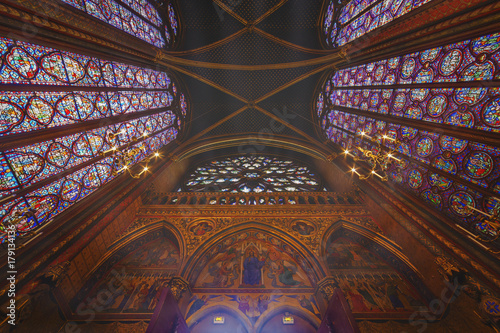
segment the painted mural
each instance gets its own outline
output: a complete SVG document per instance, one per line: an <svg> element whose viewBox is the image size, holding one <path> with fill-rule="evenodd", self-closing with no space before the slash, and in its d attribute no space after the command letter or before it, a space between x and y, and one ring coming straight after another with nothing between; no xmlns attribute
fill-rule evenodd
<svg viewBox="0 0 500 333"><path fill-rule="evenodd" d="M413 312L416 310L423 310L427 309L417 292L396 273L363 274L362 273L354 277L353 275L337 276L339 283L353 312Z"/></svg>
<svg viewBox="0 0 500 333"><path fill-rule="evenodd" d="M311 288L311 284L305 271L300 267L295 258L281 249L277 245L251 236L248 232L238 236L244 239L222 250L214 255L199 274L195 284L195 288L214 288L251 289L256 288L260 289L271 288Z"/></svg>
<svg viewBox="0 0 500 333"><path fill-rule="evenodd" d="M333 274L339 269L362 269L366 270L375 269L388 269L389 267L384 261L360 245L346 238L338 238L327 247L327 263L329 271Z"/></svg>
<svg viewBox="0 0 500 333"><path fill-rule="evenodd" d="M346 238L337 239L328 246L326 259L330 275L336 278L338 285L343 291L346 298L354 313L402 313L425 309L425 304L416 290L408 283L392 268L375 254L364 247Z"/></svg>
<svg viewBox="0 0 500 333"><path fill-rule="evenodd" d="M186 316L187 320L198 311L202 311L214 305L223 305L233 309L237 309L254 324L258 319L268 311L280 306L285 305L301 309L310 313L310 315L320 318L320 311L316 302L312 294L304 293L290 295L269 293L261 294L257 293L219 294L204 293L195 295L191 298Z"/></svg>
<svg viewBox="0 0 500 333"><path fill-rule="evenodd" d="M145 244L123 258L108 271L103 278L94 285L87 294L86 300L96 300L104 313L152 313L158 301L162 288L167 286L171 278L177 274L180 264L179 250L168 238L159 238ZM94 303L83 301L79 304L75 304L78 313L78 306L83 312L88 307L92 307Z"/></svg>
<svg viewBox="0 0 500 333"><path fill-rule="evenodd" d="M320 311L313 295L316 282L315 278L304 258L297 250L272 235L258 231L249 231L240 233L220 241L206 255L201 258L200 263L195 271L199 271L194 281L193 295L187 309L186 320L193 320L214 306L223 306L239 311L242 317L246 317L254 324L262 316L266 316L269 311L284 305L302 309L311 317L316 317L320 319ZM306 234L311 232L309 225L304 223L297 227Z"/></svg>
<svg viewBox="0 0 500 333"><path fill-rule="evenodd" d="M124 258L117 266L119 267L123 266L131 269L156 268L174 272L177 270L180 263L179 252L176 246L168 239L157 239L141 247Z"/></svg>

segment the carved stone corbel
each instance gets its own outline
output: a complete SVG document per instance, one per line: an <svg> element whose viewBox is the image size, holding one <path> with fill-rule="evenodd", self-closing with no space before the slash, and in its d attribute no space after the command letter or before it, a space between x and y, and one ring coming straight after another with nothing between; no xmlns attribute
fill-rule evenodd
<svg viewBox="0 0 500 333"><path fill-rule="evenodd" d="M328 302L333 295L335 288L338 288L338 283L336 279L332 277L326 277L317 283L317 285L315 293L317 296L319 292L327 302Z"/></svg>
<svg viewBox="0 0 500 333"><path fill-rule="evenodd" d="M186 291L190 292L190 287L188 282L181 277L172 277L168 285L172 293L177 301L181 299L183 295Z"/></svg>

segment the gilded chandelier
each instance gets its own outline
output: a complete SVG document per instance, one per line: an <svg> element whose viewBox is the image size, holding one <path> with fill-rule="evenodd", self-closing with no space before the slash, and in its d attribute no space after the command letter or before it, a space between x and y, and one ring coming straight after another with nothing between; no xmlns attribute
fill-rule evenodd
<svg viewBox="0 0 500 333"><path fill-rule="evenodd" d="M361 152L361 157L350 153L348 149L345 149L343 153L352 157L355 162L359 161L367 163L371 168L368 173L363 173L359 171L354 164L350 169L350 172L358 175L359 179L364 180L376 176L383 181L388 181L387 170L393 161L401 161L395 156L396 152L396 147L398 147L400 143L399 141L390 137L385 134L376 138L370 137L363 131L359 134L360 138L369 140L375 144L371 150L358 147L355 148ZM393 149L385 145L386 140L390 141L393 145ZM384 148L381 148L383 144Z"/></svg>
<svg viewBox="0 0 500 333"><path fill-rule="evenodd" d="M131 139L126 145L120 148L117 144L117 137L121 134L126 134L125 130L114 133L108 133L107 138L109 143L114 145L111 148L105 151L101 152L102 157L108 154L113 157L113 168L112 172L114 176L125 170L132 178L139 178L149 170L149 164L154 157L155 161L161 155L157 152L147 157L140 162L142 169L138 172L132 171L132 166L137 162L141 155L147 153L147 149L143 142L138 142L142 139L146 139L149 135L145 131L140 137L134 136Z"/></svg>

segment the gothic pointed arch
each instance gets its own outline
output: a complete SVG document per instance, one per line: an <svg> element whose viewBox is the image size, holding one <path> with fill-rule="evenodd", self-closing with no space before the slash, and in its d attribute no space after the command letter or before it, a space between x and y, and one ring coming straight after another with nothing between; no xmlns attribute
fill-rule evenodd
<svg viewBox="0 0 500 333"><path fill-rule="evenodd" d="M296 239L282 234L278 229L255 220L223 231L210 237L194 252L180 274L190 283L194 295L187 307L186 317L189 322L200 316L198 312L204 312L208 306L222 305L238 309L252 324L255 329L257 320L262 320L262 314L269 314L272 309L285 304L297 307L305 307L316 320L320 320L320 309L314 297L314 288L317 282L325 276L324 270L315 255Z"/></svg>
<svg viewBox="0 0 500 333"><path fill-rule="evenodd" d="M185 249L181 235L177 228L164 220L160 220L151 223L138 218L122 237L110 245L107 252L91 271L86 274L87 280L81 282L81 287L73 294L59 295L59 302L68 316L75 319L81 318L93 305L86 300L95 299L103 309L101 315L105 316L108 313L121 313L123 318L132 313L136 314L145 313L146 317L151 315L158 301L162 288L168 286L174 276L178 276L181 267Z"/></svg>
<svg viewBox="0 0 500 333"><path fill-rule="evenodd" d="M255 222L246 223L233 228L228 228L212 236L204 242L203 246L199 246L183 268L181 275L193 285L195 285L201 271L206 268L207 264L222 253L231 252L234 245L238 245L241 253L234 255L228 254L231 260L235 258L243 259L242 255L247 249L254 250L268 257L267 248L260 247L256 247L257 243L268 244L273 256L279 256L278 251L282 251L294 261L297 268L302 268L307 275L303 281L311 285L323 278L325 273L314 253L298 240L293 237L283 235L278 229L255 220ZM274 283L283 286L285 283L279 283L277 277L274 277ZM238 273L238 278L242 281L242 275ZM243 242L249 243L242 247Z"/></svg>
<svg viewBox="0 0 500 333"><path fill-rule="evenodd" d="M345 220L340 219L330 226L323 236L321 255L327 267L329 276L334 278L336 287L341 288L346 297L355 317L372 316L383 312L386 318L406 318L416 311L424 309L435 297L423 282L423 277L418 270L409 261L398 246L383 236L373 231Z"/></svg>

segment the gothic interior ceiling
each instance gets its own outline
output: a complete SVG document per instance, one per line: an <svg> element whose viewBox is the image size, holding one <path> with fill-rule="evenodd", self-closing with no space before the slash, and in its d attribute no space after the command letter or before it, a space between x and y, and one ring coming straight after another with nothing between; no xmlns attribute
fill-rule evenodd
<svg viewBox="0 0 500 333"><path fill-rule="evenodd" d="M198 3L188 1L179 3L184 25L182 51L170 51L167 55L176 57L176 69L189 88L192 114L187 142L198 140L208 141L222 136L243 137L250 135L259 135L275 139L286 137L321 147L320 142L315 130L317 126L311 119L311 98L322 71L332 64L325 65L326 59L336 59L338 55L322 50L319 40L317 27L322 7L321 1L306 2L302 1L221 1Z"/></svg>
<svg viewBox="0 0 500 333"><path fill-rule="evenodd" d="M395 331L393 320L406 323L416 317L440 321L431 330L439 332L449 325L470 330L499 324L500 302L494 291L500 290L498 233L468 207L499 215L500 180L499 95L500 69L500 5L494 1L414 0L395 1L215 0L211 1L77 0L12 0L0 5L3 20L0 24L0 135L0 210L2 243L9 242L8 226L15 225L21 246L19 300L55 310L48 316L61 333L76 322L90 332L141 330L153 314L163 287L170 287L192 332L207 332L214 315L223 314L234 332L274 332L287 312L293 313L299 332L316 332L335 288L341 289L356 321L364 323L364 331L375 332L377 320L381 332ZM387 183L376 178L359 181L350 156L362 149L394 152L399 158L387 169ZM428 309L458 276L468 281L462 298L439 303L463 307L446 318L447 310ZM19 36L11 31L25 29L25 21L36 21L34 36ZM478 311L462 317L456 314L468 306ZM7 301L8 286L1 285L0 298ZM38 19L37 12L46 13L48 20Z"/></svg>

